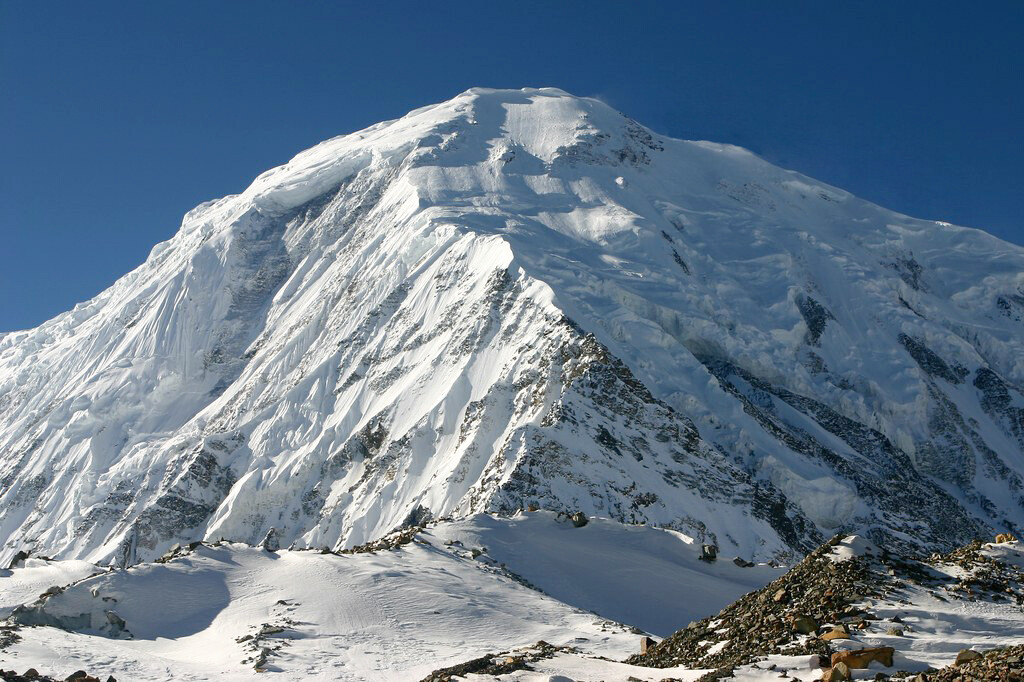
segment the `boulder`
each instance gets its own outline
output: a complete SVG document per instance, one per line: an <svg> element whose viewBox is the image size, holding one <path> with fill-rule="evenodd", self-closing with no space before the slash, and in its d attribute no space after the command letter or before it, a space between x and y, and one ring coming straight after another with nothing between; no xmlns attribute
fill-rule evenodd
<svg viewBox="0 0 1024 682"><path fill-rule="evenodd" d="M703 561L710 562L716 561L718 548L715 545L705 544L702 547L702 552L699 558Z"/></svg>
<svg viewBox="0 0 1024 682"><path fill-rule="evenodd" d="M784 589L780 589L773 594L772 600L776 603L781 603L785 601L788 597L787 591Z"/></svg>
<svg viewBox="0 0 1024 682"><path fill-rule="evenodd" d="M796 615L792 621L792 629L798 633L807 635L815 633L817 631L818 625L817 621L810 617L801 615Z"/></svg>
<svg viewBox="0 0 1024 682"><path fill-rule="evenodd" d="M871 662L877 662L886 667L892 667L893 661L894 647L877 647L858 650L840 651L832 654L831 660L833 667L840 662L847 664L852 669L867 669Z"/></svg>
<svg viewBox="0 0 1024 682"><path fill-rule="evenodd" d="M277 552L280 548L280 542L275 528L271 527L260 545L263 549L269 552Z"/></svg>
<svg viewBox="0 0 1024 682"><path fill-rule="evenodd" d="M1016 540L1015 536L1010 533L1002 533L995 536L995 543L1004 543L1015 542Z"/></svg>
<svg viewBox="0 0 1024 682"><path fill-rule="evenodd" d="M105 613L106 619L109 625L109 635L115 637L120 637L124 635L131 637L131 633L127 629L126 622L118 614L111 610L107 610Z"/></svg>
<svg viewBox="0 0 1024 682"><path fill-rule="evenodd" d="M957 666L982 658L982 655L978 652L971 649L964 649L959 652L956 658L955 663Z"/></svg>
<svg viewBox="0 0 1024 682"><path fill-rule="evenodd" d="M652 638L648 636L641 637L640 647L640 651L641 655L646 655L647 651L656 644L656 641Z"/></svg>
<svg viewBox="0 0 1024 682"><path fill-rule="evenodd" d="M822 677L822 682L849 682L852 678L850 669L845 663L841 662L835 665L824 673Z"/></svg>
<svg viewBox="0 0 1024 682"><path fill-rule="evenodd" d="M827 641L842 639L851 639L850 633L842 626L837 626L831 631L821 635L821 639Z"/></svg>
<svg viewBox="0 0 1024 682"><path fill-rule="evenodd" d="M80 670L73 673L66 678L66 682L100 682L98 679L81 670Z"/></svg>
<svg viewBox="0 0 1024 682"><path fill-rule="evenodd" d="M579 528L587 525L588 519L586 515L581 512L577 512L572 514L570 518L575 528Z"/></svg>

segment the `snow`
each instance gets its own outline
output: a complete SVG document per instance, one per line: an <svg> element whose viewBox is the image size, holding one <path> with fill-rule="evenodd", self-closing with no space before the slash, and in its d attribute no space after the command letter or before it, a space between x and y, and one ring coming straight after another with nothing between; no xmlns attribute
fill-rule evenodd
<svg viewBox="0 0 1024 682"><path fill-rule="evenodd" d="M102 572L103 569L83 561L49 561L30 557L12 569L0 569L0 619L6 618L15 607L34 600L41 594L53 586L63 586Z"/></svg>
<svg viewBox="0 0 1024 682"><path fill-rule="evenodd" d="M782 670L787 673L788 678L805 682L820 680L822 673L816 656L793 656L773 655L760 662L737 668L734 675L734 679L746 682L759 682L780 679ZM874 672L869 678L873 678Z"/></svg>
<svg viewBox="0 0 1024 682"><path fill-rule="evenodd" d="M1018 539L1010 542L996 543L986 543L980 552L984 555L1002 563L1024 568L1024 546Z"/></svg>
<svg viewBox="0 0 1024 682"><path fill-rule="evenodd" d="M673 533L656 528L622 525L606 519L592 518L586 526L577 528L567 519L558 520L553 513L540 511L520 514L508 520L478 514L465 520L442 525L433 534L447 541L458 541L463 548L486 547L488 555L556 599L664 637L690 622L702 618L753 589L758 588L780 576L784 570L763 564L745 569L724 557L712 564L699 560L700 550Z"/></svg>
<svg viewBox="0 0 1024 682"><path fill-rule="evenodd" d="M627 680L631 678L648 682L659 682L667 678L692 682L708 671L702 670L696 671L679 668L654 669L638 667L617 662L565 654L559 654L552 658L531 664L535 671L521 671L497 677L485 675L470 675L465 679L483 682L487 680L504 680L522 682L574 682L588 680Z"/></svg>
<svg viewBox="0 0 1024 682"><path fill-rule="evenodd" d="M484 655L532 645L539 640L580 648L581 654L545 661L536 674L563 674L573 679L583 671L601 671L612 679L661 679L668 673L592 658L621 659L639 650L639 635L607 618L624 610L623 594L640 601L630 613L666 627L675 615L676 627L701 608L720 609L741 589L740 572L746 584L758 586L776 577L778 569L702 563L696 559L698 550L675 534L651 528L625 527L600 518L579 529L542 512L506 520L485 516L435 525L396 550L344 555L284 550L274 553L238 544L208 545L163 564L141 564L130 569L106 572L81 581L45 602L45 614L74 630L68 633L50 627L22 628L23 641L0 653L0 667L35 668L64 675L68 666L122 679L249 679L254 675L251 644L235 641L270 625L283 628L259 645L275 648L263 667L268 671L317 679L358 680L405 680L421 678L433 670ZM18 569L40 584L38 571L63 571L67 578L79 578L84 572L80 561ZM511 546L518 548L509 567L544 591L524 587L502 568ZM0 597L6 605L25 592L0 581ZM110 630L108 610L123 620L131 638ZM689 590L699 606L676 601ZM566 577L574 577L572 590L566 589ZM559 542L563 550L552 553L551 544Z"/></svg>
<svg viewBox="0 0 1024 682"><path fill-rule="evenodd" d="M871 542L860 536L846 536L835 546L829 556L832 561L836 563L840 563L858 557L869 555L878 555L878 548Z"/></svg>

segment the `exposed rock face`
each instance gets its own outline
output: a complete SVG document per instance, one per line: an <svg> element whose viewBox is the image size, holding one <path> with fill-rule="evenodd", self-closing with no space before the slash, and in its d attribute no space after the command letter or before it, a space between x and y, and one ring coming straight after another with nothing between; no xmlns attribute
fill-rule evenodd
<svg viewBox="0 0 1024 682"><path fill-rule="evenodd" d="M960 545L984 533L984 526L970 516L955 499L915 468L912 460L881 433L844 416L820 402L760 379L730 363L705 357L706 364L723 388L739 400L747 414L757 420L761 427L793 451L802 453L806 459L827 466L837 479L853 487L859 499L874 503L860 508L868 512L862 516L853 513L836 520L843 527L859 527L869 538L891 547L913 552L918 545L906 541L907 535L925 540L931 545L941 546L953 539ZM902 523L898 520L908 508L918 513L927 510L930 521L926 530L914 523Z"/></svg>
<svg viewBox="0 0 1024 682"><path fill-rule="evenodd" d="M728 146L665 139L600 103L552 90L474 91L318 146L258 177L244 193L201 205L184 217L180 232L106 292L33 330L0 334L0 566L21 550L129 564L161 556L172 544L222 537L256 544L275 527L281 546L351 548L429 518L534 507L675 527L732 555L763 559L800 555L834 532L856 531L895 548L947 550L975 537L1024 528L1024 326L1024 251L979 232L900 216Z"/></svg>
<svg viewBox="0 0 1024 682"><path fill-rule="evenodd" d="M801 295L796 301L800 312L807 326L807 331L804 337L805 343L811 346L820 346L820 340L828 321L835 319L831 312L811 296Z"/></svg>

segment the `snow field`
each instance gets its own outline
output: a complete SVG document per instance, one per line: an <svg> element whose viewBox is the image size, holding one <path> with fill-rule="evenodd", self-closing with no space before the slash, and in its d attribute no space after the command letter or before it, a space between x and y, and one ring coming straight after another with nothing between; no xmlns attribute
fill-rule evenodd
<svg viewBox="0 0 1024 682"><path fill-rule="evenodd" d="M743 569L724 559L711 565L698 560L699 549L678 533L596 519L580 529L550 513L536 512L505 520L486 515L435 525L396 550L341 555L285 550L275 553L239 544L206 546L162 564L143 564L127 570L105 572L79 582L46 602L45 613L76 630L68 633L51 627L22 627L23 641L0 653L0 665L66 674L69 666L130 680L253 678L253 658L263 646L272 649L261 667L286 679L418 680L437 668L543 641L580 648L582 655L621 659L638 650L640 634L613 619L635 617L629 625L658 626L663 634L777 576L779 569L763 566ZM58 562L42 577L38 566L16 570L0 581L0 597L6 605L26 593L33 599L42 590L21 588L31 581L41 585L63 567ZM590 663L562 656L542 668L580 672ZM106 611L115 611L133 637L110 635ZM634 667L603 661L591 663L610 674ZM71 561L64 575L79 576L85 567ZM281 628L261 638L236 641L269 628ZM544 592L521 585L522 578ZM638 668L641 680L651 671Z"/></svg>

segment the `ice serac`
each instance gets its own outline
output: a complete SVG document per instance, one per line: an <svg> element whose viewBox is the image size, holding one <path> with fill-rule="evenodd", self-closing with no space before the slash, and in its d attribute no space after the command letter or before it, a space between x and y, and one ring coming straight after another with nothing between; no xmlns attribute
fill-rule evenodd
<svg viewBox="0 0 1024 682"><path fill-rule="evenodd" d="M901 216L726 145L666 139L599 102L553 90L471 90L441 104L322 143L261 176L243 193L201 205L186 215L178 234L107 291L36 329L0 336L0 561L25 548L56 556L126 564L157 556L172 544L202 538L259 542L272 529L282 546L350 547L423 519L537 507L668 526L750 559L803 551L840 529L911 549L951 547L996 529L1020 530L1024 521L1024 250L979 231Z"/></svg>

